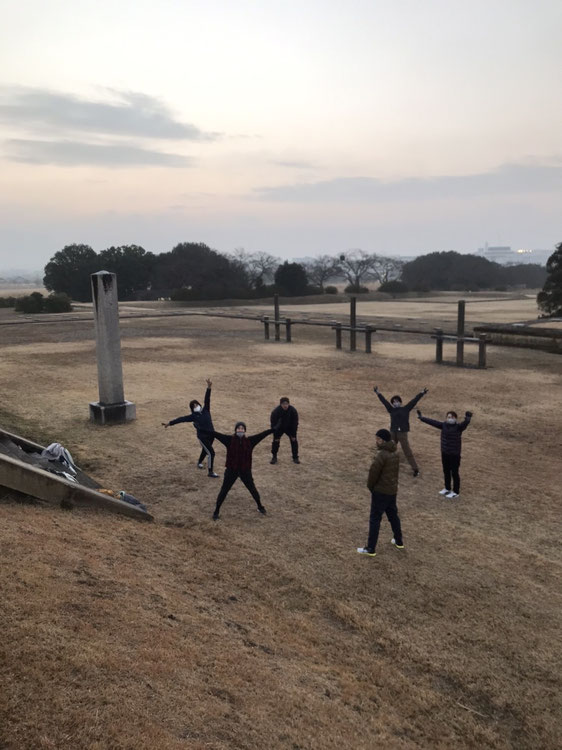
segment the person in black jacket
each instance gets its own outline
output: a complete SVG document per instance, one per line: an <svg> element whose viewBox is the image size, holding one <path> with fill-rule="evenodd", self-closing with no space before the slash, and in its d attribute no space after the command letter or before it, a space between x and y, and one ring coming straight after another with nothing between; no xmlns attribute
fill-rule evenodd
<svg viewBox="0 0 562 750"><path fill-rule="evenodd" d="M271 464L276 464L280 444L280 440L283 434L288 435L291 443L292 457L294 464L300 464L298 453L299 449L297 437L297 433L299 421L298 413L295 407L291 405L288 397L281 397L279 405L271 412L270 419L270 423L272 428L279 423L280 427L275 429L272 445L272 455Z"/></svg>
<svg viewBox="0 0 562 750"><path fill-rule="evenodd" d="M454 499L459 496L460 488L460 479L459 470L461 458L462 434L471 422L472 412L467 411L462 422L458 423L456 411L449 411L446 416L447 421L443 422L423 417L421 411L417 410L418 419L423 422L441 430L441 449L445 488L438 493L450 499ZM451 478L453 485L451 490Z"/></svg>
<svg viewBox="0 0 562 750"><path fill-rule="evenodd" d="M213 467L215 452L213 448L213 438L212 434L214 429L210 411L210 403L212 383L210 379L206 379L207 387L205 394L203 407L196 399L190 401L189 406L191 411L190 415L183 416L162 424L166 428L179 423L188 422L192 422L196 430L197 437L201 446L201 453L199 457L197 465L200 469L204 468L203 462L206 455L207 459L208 476L212 478L218 478L218 474L214 472Z"/></svg>
<svg viewBox="0 0 562 750"><path fill-rule="evenodd" d="M257 509L262 515L266 515L266 509L261 503L260 495L255 485L252 473L252 453L257 444L269 435L273 433L273 429L269 429L252 436L246 436L246 426L244 422L238 421L235 426L234 435L229 435L213 432L213 437L220 441L227 449L224 479L216 501L216 505L212 520L218 520L221 506L235 481L240 478L251 494L257 505Z"/></svg>
<svg viewBox="0 0 562 750"><path fill-rule="evenodd" d="M390 404L375 386L374 391L389 413L391 420L390 428L391 438L396 444L400 444L407 460L412 468L414 477L419 476L419 469L412 451L409 445L408 437L408 433L410 429L409 420L409 416L410 412L422 397L429 391L426 387L405 405L402 404L402 398L398 395L393 395Z"/></svg>

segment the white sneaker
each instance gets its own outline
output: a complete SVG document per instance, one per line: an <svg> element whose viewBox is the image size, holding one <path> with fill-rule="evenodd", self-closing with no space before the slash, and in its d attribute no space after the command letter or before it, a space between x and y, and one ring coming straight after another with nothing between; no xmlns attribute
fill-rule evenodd
<svg viewBox="0 0 562 750"><path fill-rule="evenodd" d="M357 549L357 553L364 555L373 557L376 556L376 552L370 552L368 548L364 547L358 547Z"/></svg>
<svg viewBox="0 0 562 750"><path fill-rule="evenodd" d="M445 488L440 491L439 490L439 495L448 495L450 492L451 491Z"/></svg>
<svg viewBox="0 0 562 750"><path fill-rule="evenodd" d="M198 463L197 466L198 469L202 469L204 468L204 464L202 463Z"/></svg>
<svg viewBox="0 0 562 750"><path fill-rule="evenodd" d="M451 491L445 496L449 499L455 499L459 497L459 494L454 492L455 491Z"/></svg>

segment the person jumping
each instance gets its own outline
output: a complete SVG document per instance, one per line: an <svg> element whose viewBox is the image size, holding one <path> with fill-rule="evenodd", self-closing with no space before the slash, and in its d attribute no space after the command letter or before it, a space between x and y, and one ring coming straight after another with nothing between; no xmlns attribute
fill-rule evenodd
<svg viewBox="0 0 562 750"><path fill-rule="evenodd" d="M409 416L410 412L422 397L429 391L426 387L405 405L402 405L402 398L398 395L393 395L390 404L375 386L374 391L389 413L391 421L390 428L391 438L396 444L400 444L405 456L413 471L413 477L419 476L419 469L408 441L408 433L410 429L409 420Z"/></svg>
<svg viewBox="0 0 562 750"><path fill-rule="evenodd" d="M215 452L212 446L213 442L213 438L212 434L214 429L210 411L210 404L212 383L210 379L206 379L207 387L205 394L203 407L196 399L190 401L189 406L191 411L190 415L183 416L162 424L166 428L182 422L192 422L196 430L197 437L202 448L197 464L198 468L203 469L204 467L203 460L207 457L208 476L212 478L218 478L218 474L214 472L213 467Z"/></svg>
<svg viewBox="0 0 562 750"><path fill-rule="evenodd" d="M264 431L252 436L246 436L246 424L240 420L235 426L234 435L229 435L213 432L212 435L227 448L224 478L222 486L217 497L215 510L213 514L213 520L218 520L221 506L236 480L240 478L249 491L256 503L258 511L262 514L266 515L266 509L261 503L260 495L255 485L252 473L252 457L253 449L265 438L274 432L273 428ZM277 430L279 425L274 425Z"/></svg>

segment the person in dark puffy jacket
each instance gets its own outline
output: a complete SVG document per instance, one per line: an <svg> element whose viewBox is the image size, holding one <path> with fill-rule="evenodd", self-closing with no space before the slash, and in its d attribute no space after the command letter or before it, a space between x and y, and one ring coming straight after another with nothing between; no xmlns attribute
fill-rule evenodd
<svg viewBox="0 0 562 750"><path fill-rule="evenodd" d="M423 417L421 411L417 410L418 419L427 424L441 430L441 453L445 487L438 493L450 499L458 498L460 491L460 479L459 470L461 458L462 434L470 423L473 414L468 410L465 414L465 419L459 424L456 411L448 411L444 422Z"/></svg>
<svg viewBox="0 0 562 750"><path fill-rule="evenodd" d="M279 428L275 430L272 443L272 455L271 464L276 464L280 443L280 439L284 433L289 437L291 443L292 459L294 463L300 464L297 434L299 419L298 413L295 407L291 405L288 397L282 397L278 406L271 412L270 419L270 423L272 428L279 423Z"/></svg>
<svg viewBox="0 0 562 750"><path fill-rule="evenodd" d="M397 512L396 498L398 489L399 467L399 460L395 443L391 438L390 431L381 428L376 434L377 452L369 470L367 485L371 493L371 505L368 541L366 547L356 548L359 554L375 557L382 514L386 513L394 535L391 541L395 548L400 550L404 549L400 519Z"/></svg>
<svg viewBox="0 0 562 750"><path fill-rule="evenodd" d="M184 423L192 422L196 430L197 437L202 448L197 464L198 468L203 469L204 467L203 460L207 457L208 476L214 478L218 478L218 474L214 472L213 467L215 452L213 448L213 438L212 434L214 429L210 411L210 403L212 383L210 379L206 379L207 387L204 398L203 407L198 400L194 399L189 403L191 414L174 419L166 423L161 424L166 428L180 423Z"/></svg>
<svg viewBox="0 0 562 750"><path fill-rule="evenodd" d="M246 426L244 422L238 421L235 426L234 435L227 435L213 431L212 436L224 445L227 449L224 479L216 501L216 505L212 520L218 520L221 506L235 481L240 478L249 491L256 503L257 509L262 515L266 515L266 510L262 503L252 475L252 453L257 444L274 432L273 428L251 436L246 436ZM276 423L275 428L279 427Z"/></svg>
<svg viewBox="0 0 562 750"><path fill-rule="evenodd" d="M399 395L392 396L390 404L380 392L378 386L374 386L374 391L390 415L390 425L391 439L396 443L401 445L403 452L413 471L413 477L419 476L419 469L409 443L408 434L410 430L409 419L410 412L423 396L429 391L426 387L412 399L403 406L402 399Z"/></svg>

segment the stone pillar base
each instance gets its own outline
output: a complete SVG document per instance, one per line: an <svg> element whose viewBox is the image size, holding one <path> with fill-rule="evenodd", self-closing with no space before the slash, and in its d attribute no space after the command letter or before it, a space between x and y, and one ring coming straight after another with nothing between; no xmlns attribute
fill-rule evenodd
<svg viewBox="0 0 562 750"><path fill-rule="evenodd" d="M89 406L90 420L97 424L104 425L124 423L136 419L136 407L134 403L129 401L115 404L102 404L98 402L90 402Z"/></svg>

